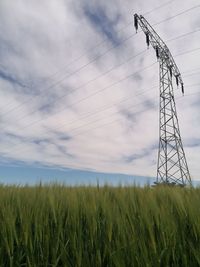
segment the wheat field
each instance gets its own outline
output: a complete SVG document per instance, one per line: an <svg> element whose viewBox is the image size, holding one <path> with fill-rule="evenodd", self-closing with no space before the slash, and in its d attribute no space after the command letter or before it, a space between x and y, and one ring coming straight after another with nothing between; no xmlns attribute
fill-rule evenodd
<svg viewBox="0 0 200 267"><path fill-rule="evenodd" d="M200 266L200 188L172 188L164 187L152 188L148 186L141 188L135 186L129 187L112 187L108 186L100 187L85 186L73 187L67 187L63 185L40 185L34 186L0 186L0 267L11 266L15 267L20 266L43 267L47 266L86 267L130 267L134 266L149 267L166 266L189 267Z"/></svg>

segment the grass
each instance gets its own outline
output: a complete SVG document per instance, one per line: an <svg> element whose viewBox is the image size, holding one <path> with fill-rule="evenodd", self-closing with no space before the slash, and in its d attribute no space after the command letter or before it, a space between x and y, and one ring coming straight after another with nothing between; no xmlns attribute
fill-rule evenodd
<svg viewBox="0 0 200 267"><path fill-rule="evenodd" d="M72 188L58 185L28 187L6 186L1 185L0 190L0 266L5 267L29 266L42 267L48 266L85 267L129 267L136 266L147 267L168 266L189 267L200 266L200 189L173 188L163 187L158 188L120 187L76 187Z"/></svg>

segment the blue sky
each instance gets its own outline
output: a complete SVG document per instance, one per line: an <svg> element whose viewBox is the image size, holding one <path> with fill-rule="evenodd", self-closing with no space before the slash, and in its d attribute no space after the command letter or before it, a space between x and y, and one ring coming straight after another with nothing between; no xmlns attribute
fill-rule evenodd
<svg viewBox="0 0 200 267"><path fill-rule="evenodd" d="M159 98L158 81L158 65L153 49L146 49L145 36L141 33L135 34L132 21L134 12L143 14L151 24L156 24L155 29L166 42L170 49L182 74L185 86L185 98L181 97L181 90L175 90L175 95L181 132L190 171L194 180L199 180L200 137L200 75L200 49L200 21L199 17L200 9L198 0L186 1L177 0L171 1L145 0L125 1L118 0L100 1L43 0L39 3L33 0L29 1L21 0L17 1L1 0L0 5L0 112L1 131L0 136L0 182L17 183L35 183L40 179L46 182L54 179L72 184L96 181L97 177L102 181L114 183L135 181L143 183L156 175L158 136L158 102ZM185 10L189 11L181 15ZM184 52L195 50L189 53ZM189 10L193 6L197 7Z"/></svg>
<svg viewBox="0 0 200 267"><path fill-rule="evenodd" d="M52 168L48 167L40 166L40 164L35 165L17 164L16 163L13 165L9 164L8 166L4 165L1 166L0 184L11 184L22 185L27 184L32 185L39 184L40 182L44 184L59 183L72 186L85 185L104 185L106 184L115 186L122 185L132 185L134 184L142 186L146 184L153 184L154 180L152 177L148 177L136 176L120 174L104 173L81 170L67 169Z"/></svg>

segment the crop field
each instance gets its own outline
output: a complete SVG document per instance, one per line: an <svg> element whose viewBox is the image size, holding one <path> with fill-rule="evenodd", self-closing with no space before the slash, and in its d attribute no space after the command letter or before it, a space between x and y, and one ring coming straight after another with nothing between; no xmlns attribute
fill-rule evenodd
<svg viewBox="0 0 200 267"><path fill-rule="evenodd" d="M90 186L68 187L56 185L40 185L32 187L6 186L0 185L0 266L4 267L9 266L17 267L28 266L43 267L47 266L86 267L130 267L134 266L149 267L166 266L189 267L200 266L200 189L158 187L154 188L148 187L140 188L135 186L129 187L94 187Z"/></svg>

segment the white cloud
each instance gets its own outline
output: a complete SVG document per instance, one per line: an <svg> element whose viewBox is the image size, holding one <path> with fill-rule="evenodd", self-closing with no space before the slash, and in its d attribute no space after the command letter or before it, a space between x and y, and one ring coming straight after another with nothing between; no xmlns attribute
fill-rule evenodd
<svg viewBox="0 0 200 267"><path fill-rule="evenodd" d="M162 4L158 0L145 1L74 1L54 0L48 1L2 0L0 4L0 85L1 89L0 96L1 128L0 143L2 156L15 160L21 160L29 163L34 162L39 162L44 165L96 170L102 172L123 173L152 176L156 175L157 150L155 146L158 140L158 64L138 73L134 76L115 85L111 85L128 75L146 67L156 61L155 52L151 49L92 82L88 82L132 57L146 48L144 33L139 33L128 40L122 45L111 50L102 57L88 64L94 58L106 52L111 46L133 34L135 30L131 24L122 32L117 31L132 21L132 13L140 11L145 12ZM199 94L177 100L177 106L181 132L190 169L194 179L198 179L200 154L200 145L193 147L189 146L189 140L198 139L200 133L199 116ZM160 24L154 27L164 40L169 40L177 36L200 28L199 13L200 8L196 9ZM151 24L156 23L198 4L198 1L177 0L152 13L145 15ZM182 38L169 42L169 47L173 55L199 47L199 31ZM174 57L181 72L199 68L199 51L185 55ZM200 84L199 75L188 76L186 72L183 76L185 85ZM90 17L101 10L100 23L108 23L113 26L110 34L103 24L97 26L95 22L96 17ZM186 94L199 91L199 85L185 88ZM157 87L143 95L138 94L156 85ZM148 101L154 101L155 107L149 110L143 111L153 103ZM101 45L93 49L98 43L103 42L106 37L110 37ZM180 91L175 91L176 98L181 95ZM93 96L89 96L102 89L102 91ZM86 17L86 10L90 11L90 15ZM128 101L119 103L123 98Z"/></svg>

